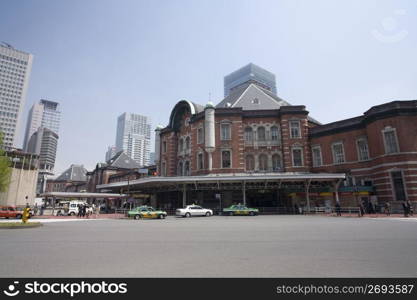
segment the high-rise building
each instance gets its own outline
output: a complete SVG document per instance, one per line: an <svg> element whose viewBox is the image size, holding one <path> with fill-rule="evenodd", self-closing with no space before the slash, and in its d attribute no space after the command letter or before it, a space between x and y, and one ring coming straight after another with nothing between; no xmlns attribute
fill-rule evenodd
<svg viewBox="0 0 417 300"><path fill-rule="evenodd" d="M7 44L0 44L0 130L3 134L3 146L6 150L16 146L15 145L17 136L19 132L22 110L23 109L31 71L33 57L31 54L18 50Z"/></svg>
<svg viewBox="0 0 417 300"><path fill-rule="evenodd" d="M118 117L116 140L116 152L123 151L130 157L136 161L142 166L149 165L149 159L151 136L151 129L150 118L145 116L129 113L124 113Z"/></svg>
<svg viewBox="0 0 417 300"><path fill-rule="evenodd" d="M276 95L276 82L275 75L272 73L250 62L249 64L235 71L224 77L224 96L226 97L234 90L243 84L248 83L254 83L271 92Z"/></svg>
<svg viewBox="0 0 417 300"><path fill-rule="evenodd" d="M54 174L54 168L56 156L57 147L58 143L58 135L53 131L47 128L43 127L39 127L37 131L33 133L27 144L27 153L34 153L39 155L39 169L38 176L37 193L39 194L45 191L45 187L47 177Z"/></svg>
<svg viewBox="0 0 417 300"><path fill-rule="evenodd" d="M26 129L23 147L27 151L28 142L32 135L41 127L47 128L59 135L60 120L60 116L59 103L50 100L40 99L39 103L35 103L29 111Z"/></svg>
<svg viewBox="0 0 417 300"><path fill-rule="evenodd" d="M116 150L116 146L108 146L108 149L105 156L105 160L106 162L110 160L115 156L117 152Z"/></svg>

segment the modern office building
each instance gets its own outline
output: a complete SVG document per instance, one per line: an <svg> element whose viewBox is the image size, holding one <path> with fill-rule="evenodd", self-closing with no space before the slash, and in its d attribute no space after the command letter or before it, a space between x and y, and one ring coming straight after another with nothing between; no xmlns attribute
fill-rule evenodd
<svg viewBox="0 0 417 300"><path fill-rule="evenodd" d="M122 151L141 165L141 166L149 165L149 160L151 137L151 125L149 117L131 113L124 113L118 117L116 140L116 152Z"/></svg>
<svg viewBox="0 0 417 300"><path fill-rule="evenodd" d="M54 174L54 168L56 156L57 147L58 143L58 135L53 131L49 129L44 127L40 127L30 138L27 146L27 152L32 153L39 155L39 169L37 189L37 194L41 193L45 191L47 177Z"/></svg>
<svg viewBox="0 0 417 300"><path fill-rule="evenodd" d="M227 97L232 91L246 83L255 83L259 85L263 88L271 92L275 95L277 94L276 86L276 82L275 75L272 73L250 62L249 64L239 69L224 77L224 96Z"/></svg>
<svg viewBox="0 0 417 300"><path fill-rule="evenodd" d="M47 128L51 130L57 134L59 134L60 121L60 117L61 113L59 109L59 103L50 100L40 99L39 103L35 103L29 111L24 141L23 148L27 151L28 142L32 135L41 127Z"/></svg>
<svg viewBox="0 0 417 300"><path fill-rule="evenodd" d="M20 125L22 111L23 109L31 71L33 57L31 54L18 50L7 44L0 44L0 130L3 134L3 147L6 149L10 149L15 146L16 138L18 134Z"/></svg>
<svg viewBox="0 0 417 300"><path fill-rule="evenodd" d="M108 150L106 152L105 159L106 163L108 161L115 156L117 152L116 150L116 146L108 146Z"/></svg>

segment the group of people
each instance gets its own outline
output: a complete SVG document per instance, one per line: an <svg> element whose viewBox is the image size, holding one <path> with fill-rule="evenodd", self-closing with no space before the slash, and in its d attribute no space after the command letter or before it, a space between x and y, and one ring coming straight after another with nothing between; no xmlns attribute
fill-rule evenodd
<svg viewBox="0 0 417 300"><path fill-rule="evenodd" d="M89 206L88 204L78 204L78 213L77 215L79 218L84 217L88 218L95 212L96 214L96 218L99 213L99 207L96 207L94 203L93 206Z"/></svg>

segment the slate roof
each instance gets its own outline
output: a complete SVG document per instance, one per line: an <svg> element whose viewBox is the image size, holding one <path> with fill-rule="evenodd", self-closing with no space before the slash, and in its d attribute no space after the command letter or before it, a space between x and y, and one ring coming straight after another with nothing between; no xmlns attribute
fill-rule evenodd
<svg viewBox="0 0 417 300"><path fill-rule="evenodd" d="M102 165L104 166L120 168L127 169L132 169L139 168L142 166L141 165L130 157L125 153L123 151L119 151L119 152L104 164Z"/></svg>
<svg viewBox="0 0 417 300"><path fill-rule="evenodd" d="M281 106L291 106L291 104L267 90L254 83L249 82L237 88L233 91L225 98L221 102L216 105L216 108L233 108L240 107L244 110L263 110L280 109ZM314 123L321 124L318 121L310 117L307 118Z"/></svg>
<svg viewBox="0 0 417 300"><path fill-rule="evenodd" d="M75 165L73 164L59 176L56 179L56 181L77 181L84 182L87 180L86 175L87 171L84 167L83 165Z"/></svg>

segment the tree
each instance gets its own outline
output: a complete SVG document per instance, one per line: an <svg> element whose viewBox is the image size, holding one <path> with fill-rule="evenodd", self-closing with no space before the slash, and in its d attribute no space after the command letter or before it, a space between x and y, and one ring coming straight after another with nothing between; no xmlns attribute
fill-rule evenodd
<svg viewBox="0 0 417 300"><path fill-rule="evenodd" d="M3 133L0 133L0 192L6 192L8 188L10 183L11 171L10 164L11 164L10 160L5 154L5 152L3 148Z"/></svg>

